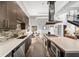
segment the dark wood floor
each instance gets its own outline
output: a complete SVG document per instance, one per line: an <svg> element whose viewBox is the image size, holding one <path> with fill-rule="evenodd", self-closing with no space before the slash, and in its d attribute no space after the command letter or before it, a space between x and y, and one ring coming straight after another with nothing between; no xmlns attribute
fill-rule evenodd
<svg viewBox="0 0 79 59"><path fill-rule="evenodd" d="M49 55L48 51L47 50L44 45L44 43L42 39L37 39L39 38L35 37L30 39L32 39L31 45L28 50L26 54L27 57L48 57Z"/></svg>

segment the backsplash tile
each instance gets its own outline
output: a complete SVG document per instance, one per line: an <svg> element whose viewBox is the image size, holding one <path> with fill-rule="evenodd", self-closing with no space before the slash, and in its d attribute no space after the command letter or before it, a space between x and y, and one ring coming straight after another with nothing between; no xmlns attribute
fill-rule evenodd
<svg viewBox="0 0 79 59"><path fill-rule="evenodd" d="M16 37L26 35L26 30L12 30L8 31L2 31L0 32L0 36L11 37Z"/></svg>

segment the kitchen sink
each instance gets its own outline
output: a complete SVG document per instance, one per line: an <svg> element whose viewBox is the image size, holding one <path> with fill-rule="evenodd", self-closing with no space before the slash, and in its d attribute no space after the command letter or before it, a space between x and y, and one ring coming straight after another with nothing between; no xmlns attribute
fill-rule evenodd
<svg viewBox="0 0 79 59"><path fill-rule="evenodd" d="M27 35L25 36L21 36L16 39L25 39L23 38L27 37Z"/></svg>

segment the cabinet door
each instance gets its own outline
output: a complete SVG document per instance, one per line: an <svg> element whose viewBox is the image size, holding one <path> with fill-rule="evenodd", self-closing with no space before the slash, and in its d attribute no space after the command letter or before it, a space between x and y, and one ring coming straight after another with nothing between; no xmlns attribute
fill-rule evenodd
<svg viewBox="0 0 79 59"><path fill-rule="evenodd" d="M14 53L14 57L25 57L25 43Z"/></svg>
<svg viewBox="0 0 79 59"><path fill-rule="evenodd" d="M2 28L2 4L0 0L0 28Z"/></svg>
<svg viewBox="0 0 79 59"><path fill-rule="evenodd" d="M7 2L6 1L2 1L2 17L3 23L2 21L3 25L3 28L7 28L8 24L7 26Z"/></svg>
<svg viewBox="0 0 79 59"><path fill-rule="evenodd" d="M28 28L29 24L29 18L25 15L24 19L26 28Z"/></svg>
<svg viewBox="0 0 79 59"><path fill-rule="evenodd" d="M27 19L26 23L27 22L26 26L28 27L29 25L29 18L27 16L26 21Z"/></svg>
<svg viewBox="0 0 79 59"><path fill-rule="evenodd" d="M21 22L26 23L27 16L25 14L21 8L17 5L17 17Z"/></svg>
<svg viewBox="0 0 79 59"><path fill-rule="evenodd" d="M8 1L7 4L7 15L8 23L8 27L11 29L16 29L16 23L17 25L16 20L16 3L12 1Z"/></svg>
<svg viewBox="0 0 79 59"><path fill-rule="evenodd" d="M0 20L2 16L2 4L0 0Z"/></svg>
<svg viewBox="0 0 79 59"><path fill-rule="evenodd" d="M6 22L7 17L6 19L7 15L7 2L5 1L1 1L0 4L0 28L4 28L8 25L6 25L7 21Z"/></svg>
<svg viewBox="0 0 79 59"><path fill-rule="evenodd" d="M17 19L21 21L22 23L23 21L22 22L23 18L22 14L23 16L21 8L17 5Z"/></svg>
<svg viewBox="0 0 79 59"><path fill-rule="evenodd" d="M25 18L25 14L22 10L22 19L24 20L21 20L25 23L26 23Z"/></svg>
<svg viewBox="0 0 79 59"><path fill-rule="evenodd" d="M22 9L20 7L20 17L22 22L24 22L23 17L24 19L24 14L23 16L24 13Z"/></svg>
<svg viewBox="0 0 79 59"><path fill-rule="evenodd" d="M27 57L27 52L31 44L31 38L30 37L26 39L25 48L25 53Z"/></svg>
<svg viewBox="0 0 79 59"><path fill-rule="evenodd" d="M7 2L6 1L2 1L2 15L3 19L6 19L7 15Z"/></svg>

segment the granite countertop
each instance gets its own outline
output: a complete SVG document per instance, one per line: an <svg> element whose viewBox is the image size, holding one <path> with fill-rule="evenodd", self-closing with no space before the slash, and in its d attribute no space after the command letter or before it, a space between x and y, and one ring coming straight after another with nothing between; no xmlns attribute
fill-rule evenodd
<svg viewBox="0 0 79 59"><path fill-rule="evenodd" d="M59 47L65 51L67 54L67 52L70 53L79 53L79 40L72 39L67 37L60 37L48 36L45 34L44 34L50 41L54 43Z"/></svg>
<svg viewBox="0 0 79 59"><path fill-rule="evenodd" d="M13 38L3 42L0 42L0 57L5 57L6 56L14 49L21 43L25 41L31 34L30 34L23 39L21 39Z"/></svg>

